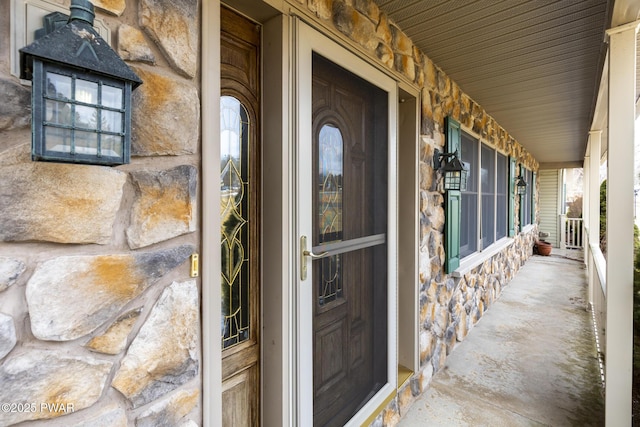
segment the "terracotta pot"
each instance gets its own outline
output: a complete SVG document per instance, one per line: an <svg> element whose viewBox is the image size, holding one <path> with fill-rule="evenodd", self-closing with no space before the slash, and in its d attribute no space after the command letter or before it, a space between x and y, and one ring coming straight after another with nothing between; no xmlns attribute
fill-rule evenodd
<svg viewBox="0 0 640 427"><path fill-rule="evenodd" d="M537 250L538 255L546 256L550 255L552 249L552 245L546 242L542 241L538 241L536 244Z"/></svg>

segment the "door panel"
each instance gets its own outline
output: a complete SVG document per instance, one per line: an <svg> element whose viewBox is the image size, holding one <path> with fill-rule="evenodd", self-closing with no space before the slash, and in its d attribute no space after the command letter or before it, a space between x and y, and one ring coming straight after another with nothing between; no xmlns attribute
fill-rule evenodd
<svg viewBox="0 0 640 427"><path fill-rule="evenodd" d="M386 284L387 178L387 93L315 53L312 60L313 156L313 189L312 206L313 252L325 255L313 262L313 353L314 425L344 425L387 381L387 325Z"/></svg>
<svg viewBox="0 0 640 427"><path fill-rule="evenodd" d="M250 409L255 406L256 392L259 388L257 364L241 371L223 382L222 391L224 399L224 403L222 407L222 426L258 426L255 409Z"/></svg>
<svg viewBox="0 0 640 427"><path fill-rule="evenodd" d="M259 297L260 293L259 230L259 181L260 89L259 82L260 28L254 23L222 6L221 11L221 163L220 167L221 195L220 212L221 216L222 296L221 318L222 340L222 392L223 406L222 421L224 426L259 426L260 377L259 366Z"/></svg>

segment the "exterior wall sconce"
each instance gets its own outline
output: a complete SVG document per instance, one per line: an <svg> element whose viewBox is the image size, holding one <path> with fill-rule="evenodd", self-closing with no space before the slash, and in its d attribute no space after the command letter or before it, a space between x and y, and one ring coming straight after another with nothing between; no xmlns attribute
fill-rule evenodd
<svg viewBox="0 0 640 427"><path fill-rule="evenodd" d="M442 153L437 149L435 148L433 160L435 170L441 170L444 176L444 189L447 191L465 191L467 185L468 171L459 159L457 150L453 153ZM446 162L443 167L442 162L444 159Z"/></svg>
<svg viewBox="0 0 640 427"><path fill-rule="evenodd" d="M131 92L143 82L110 47L92 27L95 16L93 4L87 0L71 0L70 15L65 23L66 15L58 13L49 14L44 19L44 28L36 32L37 39L31 44L20 49L20 78L32 81L32 159L36 160L106 165L116 165L130 163L131 113Z"/></svg>
<svg viewBox="0 0 640 427"><path fill-rule="evenodd" d="M520 195L525 195L527 190L527 184L525 180L523 179L522 175L519 175L516 179L516 184L517 194Z"/></svg>

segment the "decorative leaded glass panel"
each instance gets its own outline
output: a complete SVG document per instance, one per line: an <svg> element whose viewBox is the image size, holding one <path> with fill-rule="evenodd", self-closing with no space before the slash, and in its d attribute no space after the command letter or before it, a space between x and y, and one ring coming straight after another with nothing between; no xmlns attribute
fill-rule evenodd
<svg viewBox="0 0 640 427"><path fill-rule="evenodd" d="M318 195L318 243L323 244L342 240L343 236L342 218L343 188L342 184L343 174L343 137L339 129L332 125L326 124L320 129L318 150L319 168L318 180L319 184ZM321 259L320 282L318 300L321 306L340 297L342 293L341 255L335 255Z"/></svg>
<svg viewBox="0 0 640 427"><path fill-rule="evenodd" d="M249 248L248 211L249 207L248 194L248 152L249 124L247 110L236 98L224 95L221 99L221 136L220 140L221 150L221 246L222 270L221 274L222 290L222 348L226 348L242 342L249 338L250 320L249 293Z"/></svg>

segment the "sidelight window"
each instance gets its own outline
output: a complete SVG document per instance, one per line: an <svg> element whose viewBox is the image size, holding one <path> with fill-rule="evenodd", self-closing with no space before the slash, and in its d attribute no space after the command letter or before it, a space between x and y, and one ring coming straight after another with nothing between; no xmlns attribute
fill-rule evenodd
<svg viewBox="0 0 640 427"><path fill-rule="evenodd" d="M249 227L248 166L249 122L246 108L236 98L224 95L221 99L221 173L220 177L221 193L221 213L222 303L222 347L226 348L244 341L248 339L250 326L249 287Z"/></svg>

